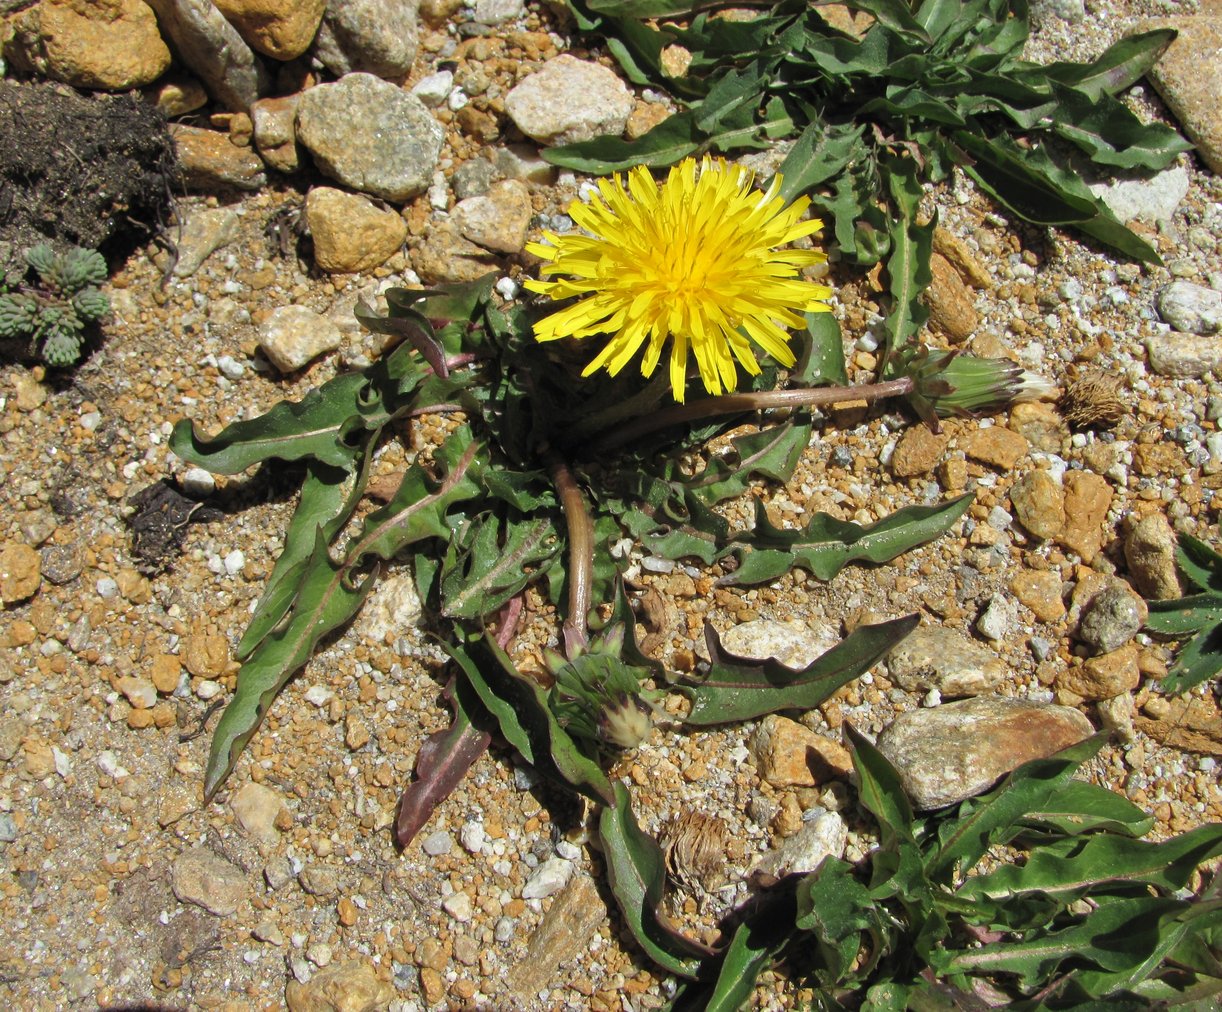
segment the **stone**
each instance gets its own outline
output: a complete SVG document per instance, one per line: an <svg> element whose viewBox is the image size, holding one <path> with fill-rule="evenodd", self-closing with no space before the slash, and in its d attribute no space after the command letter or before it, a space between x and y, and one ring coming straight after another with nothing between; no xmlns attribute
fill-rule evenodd
<svg viewBox="0 0 1222 1012"><path fill-rule="evenodd" d="M212 678L223 674L227 668L229 660L229 645L227 637L206 629L193 629L183 640L181 654L183 664L192 676L203 678Z"/></svg>
<svg viewBox="0 0 1222 1012"><path fill-rule="evenodd" d="M1096 711L1103 728L1114 732L1122 742L1132 742L1136 736L1133 724L1134 710L1133 699L1130 694L1124 693L1117 696L1098 701L1096 705Z"/></svg>
<svg viewBox="0 0 1222 1012"><path fill-rule="evenodd" d="M1174 378L1198 378L1209 372L1222 370L1222 343L1213 337L1173 332L1149 336L1144 341L1150 366L1156 374Z"/></svg>
<svg viewBox="0 0 1222 1012"><path fill-rule="evenodd" d="M409 573L396 573L380 581L367 600L359 615L354 628L355 634L364 640L384 644L388 637L400 635L407 630L418 626L422 616L422 607L413 575Z"/></svg>
<svg viewBox="0 0 1222 1012"><path fill-rule="evenodd" d="M1010 588L1019 602L1031 610L1038 620L1044 622L1055 622L1065 616L1066 609L1062 595L1062 583L1059 573L1054 570L1024 570L1015 575L1010 582Z"/></svg>
<svg viewBox="0 0 1222 1012"><path fill-rule="evenodd" d="M1091 723L1080 713L1072 708L995 696L984 696L904 713L885 728L878 738L877 747L899 772L902 783L914 806L921 810L939 809L984 792L1009 771L1028 761L1049 756L1093 734Z"/></svg>
<svg viewBox="0 0 1222 1012"><path fill-rule="evenodd" d="M1011 470L1028 451L1028 441L1020 434L1002 426L994 425L970 431L960 438L960 445L967 457L1003 471Z"/></svg>
<svg viewBox="0 0 1222 1012"><path fill-rule="evenodd" d="M288 982L285 989L285 1001L289 1012L384 1012L395 999L396 991L391 983L379 979L372 962L364 960L351 960L332 964L312 975L306 984L294 979Z"/></svg>
<svg viewBox="0 0 1222 1012"><path fill-rule="evenodd" d="M362 195L348 193L329 187L312 187L307 195L304 214L314 243L314 258L317 266L330 273L355 273L372 269L384 263L401 249L407 236L407 224L398 212L381 208Z"/></svg>
<svg viewBox="0 0 1222 1012"><path fill-rule="evenodd" d="M1159 290L1156 300L1156 307L1161 318L1179 332L1198 335L1213 335L1222 330L1222 291L1217 291L1186 281L1178 280L1166 285Z"/></svg>
<svg viewBox="0 0 1222 1012"><path fill-rule="evenodd" d="M508 254L518 253L523 249L533 210L529 191L524 183L517 180L504 180L490 186L486 194L462 199L453 210L453 219L460 233L467 239L493 252Z"/></svg>
<svg viewBox="0 0 1222 1012"><path fill-rule="evenodd" d="M209 849L201 846L185 852L176 859L171 870L171 883L174 893L181 902L197 904L216 916L231 916L246 897L247 883L241 870Z"/></svg>
<svg viewBox="0 0 1222 1012"><path fill-rule="evenodd" d="M411 259L413 267L424 282L430 284L437 283L474 281L497 268L497 261L488 251L463 237L452 221L442 221L433 225L422 243L412 250Z"/></svg>
<svg viewBox="0 0 1222 1012"><path fill-rule="evenodd" d="M243 832L261 842L272 842L278 838L277 822L284 808L283 798L272 788L253 782L247 782L233 794L229 802L237 823Z"/></svg>
<svg viewBox="0 0 1222 1012"><path fill-rule="evenodd" d="M169 119L173 119L187 115L207 105L209 100L207 92L199 81L190 75L171 72L143 91L144 98L149 101Z"/></svg>
<svg viewBox="0 0 1222 1012"><path fill-rule="evenodd" d="M169 130L185 186L193 191L210 192L232 188L251 191L260 189L266 182L263 162L251 149L234 145L225 133L179 124L169 124Z"/></svg>
<svg viewBox="0 0 1222 1012"><path fill-rule="evenodd" d="M1077 630L1079 639L1100 653L1107 653L1117 650L1133 639L1146 620L1148 610L1142 600L1119 580L1106 586L1092 597L1083 607Z"/></svg>
<svg viewBox="0 0 1222 1012"><path fill-rule="evenodd" d="M329 0L314 42L313 56L337 77L353 72L364 72L395 82L403 81L410 72L418 47L417 0Z"/></svg>
<svg viewBox="0 0 1222 1012"><path fill-rule="evenodd" d="M334 83L317 85L302 94L297 114L298 139L309 151L321 172L348 187L398 204L425 191L430 184L439 159L445 131L418 99L400 88L368 73L350 73Z"/></svg>
<svg viewBox="0 0 1222 1012"><path fill-rule="evenodd" d="M474 915L474 909L472 899L468 893L459 891L452 894L442 901L442 907L454 920L460 923L465 923L470 921Z"/></svg>
<svg viewBox="0 0 1222 1012"><path fill-rule="evenodd" d="M157 690L151 681L134 676L125 676L117 680L117 688L135 709L149 709L155 705L157 700Z"/></svg>
<svg viewBox="0 0 1222 1012"><path fill-rule="evenodd" d="M1005 678L1006 666L993 651L971 640L956 630L946 626L923 626L918 627L887 654L886 663L889 678L906 691L923 694L934 688L945 698L979 695L989 691Z"/></svg>
<svg viewBox="0 0 1222 1012"><path fill-rule="evenodd" d="M898 442L890 460L890 467L895 477L906 478L916 477L930 473L939 463L945 450L948 440L945 435L935 435L925 424L917 424L909 426Z"/></svg>
<svg viewBox="0 0 1222 1012"><path fill-rule="evenodd" d="M301 369L316 358L339 347L343 336L331 320L303 306L287 305L274 308L260 328L259 347L279 372L288 373Z"/></svg>
<svg viewBox="0 0 1222 1012"><path fill-rule="evenodd" d="M1175 559L1176 539L1167 518L1161 513L1153 513L1133 523L1125 537L1124 550L1130 576L1137 590L1146 597L1152 599L1179 598L1182 593Z"/></svg>
<svg viewBox="0 0 1222 1012"><path fill-rule="evenodd" d="M1025 529L1035 537L1046 540L1055 538L1064 530L1066 523L1065 494L1062 485L1048 471L1035 470L1028 473L1012 486L1010 496L1014 514Z"/></svg>
<svg viewBox="0 0 1222 1012"><path fill-rule="evenodd" d="M237 212L228 207L198 208L189 213L176 240L177 255L172 272L175 277L190 277L212 253L233 241L238 232L239 218Z"/></svg>
<svg viewBox="0 0 1222 1012"><path fill-rule="evenodd" d="M543 185L549 185L555 180L556 168L543 159L534 145L522 143L509 145L495 149L494 162L497 172L506 178L518 179Z"/></svg>
<svg viewBox="0 0 1222 1012"><path fill-rule="evenodd" d="M236 30L210 0L146 0L156 13L159 28L173 45L178 59L198 77L209 94L231 110L244 112L268 88L269 78L266 69Z"/></svg>
<svg viewBox="0 0 1222 1012"><path fill-rule="evenodd" d="M450 181L455 196L460 202L469 198L486 194L492 186L497 176L497 171L493 163L484 158L474 158L460 166L455 172Z"/></svg>
<svg viewBox="0 0 1222 1012"><path fill-rule="evenodd" d="M454 83L454 73L448 69L435 72L424 77L412 87L411 93L421 100L423 104L430 108L435 108L441 105L447 98L453 89Z"/></svg>
<svg viewBox="0 0 1222 1012"><path fill-rule="evenodd" d="M829 629L817 634L803 620L795 619L782 622L768 619L756 619L733 626L719 638L723 650L737 657L752 660L774 659L785 666L796 670L806 668L839 641Z"/></svg>
<svg viewBox="0 0 1222 1012"><path fill-rule="evenodd" d="M7 605L28 599L38 591L41 581L41 557L35 549L23 542L9 541L0 546L0 603Z"/></svg>
<svg viewBox="0 0 1222 1012"><path fill-rule="evenodd" d="M773 714L763 719L750 739L748 747L756 763L761 779L776 787L801 786L817 786L829 780L846 778L852 769L852 757L842 746L787 718Z"/></svg>
<svg viewBox="0 0 1222 1012"><path fill-rule="evenodd" d="M837 812L821 811L812 819L803 819L801 826L778 847L764 854L749 871L749 878L759 885L766 887L791 874L805 874L815 871L826 857L841 858L846 848L848 836L847 827L842 817Z"/></svg>
<svg viewBox="0 0 1222 1012"><path fill-rule="evenodd" d="M974 628L987 639L997 643L1004 641L1017 618L1015 603L1003 595L997 594L992 596L975 623Z"/></svg>
<svg viewBox="0 0 1222 1012"><path fill-rule="evenodd" d="M477 23L490 26L500 25L518 18L524 14L525 9L524 0L475 0L472 18Z"/></svg>
<svg viewBox="0 0 1222 1012"><path fill-rule="evenodd" d="M1222 17L1175 16L1141 21L1130 30L1134 33L1169 27L1174 28L1178 35L1147 75L1187 136L1196 146L1199 157L1215 173L1222 173L1222 108L1218 102L1222 91L1222 62L1217 57L1222 48Z"/></svg>
<svg viewBox="0 0 1222 1012"><path fill-rule="evenodd" d="M632 94L620 78L607 68L564 54L546 62L542 69L526 77L505 96L505 111L520 130L533 139L547 145L567 144L590 139L603 134L621 135L624 130L633 106Z"/></svg>
<svg viewBox="0 0 1222 1012"><path fill-rule="evenodd" d="M296 139L296 114L301 94L261 99L253 103L250 108L254 143L257 151L267 165L280 172L291 173L299 170L301 162L301 150Z"/></svg>
<svg viewBox="0 0 1222 1012"><path fill-rule="evenodd" d="M1089 565L1101 549L1105 539L1104 527L1112 499L1112 490L1106 478L1086 471L1071 471L1064 477L1066 525L1057 540L1067 549L1078 553L1084 562Z"/></svg>
<svg viewBox="0 0 1222 1012"><path fill-rule="evenodd" d="M348 713L345 718L345 743L348 748L354 751L359 750L371 740L371 733L363 721L353 713Z"/></svg>
<svg viewBox="0 0 1222 1012"><path fill-rule="evenodd" d="M1059 690L1066 690L1086 701L1098 701L1135 690L1140 682L1137 644L1129 642L1117 650L1087 659L1081 665L1068 668L1057 676L1056 685Z"/></svg>
<svg viewBox="0 0 1222 1012"><path fill-rule="evenodd" d="M336 870L328 866L311 864L302 869L298 878L303 890L310 895L326 899L337 895L339 891L339 882Z"/></svg>
<svg viewBox="0 0 1222 1012"><path fill-rule="evenodd" d="M606 921L608 912L594 881L587 873L579 872L571 877L568 883L555 899L530 937L524 957L516 961L509 972L509 983L513 994L534 994L554 981L559 967L573 960L588 949L592 941Z"/></svg>
<svg viewBox="0 0 1222 1012"><path fill-rule="evenodd" d="M1170 221L1187 194L1189 186L1188 172L1183 165L1175 164L1152 175L1125 177L1113 177L1090 185L1091 192L1122 222L1142 220L1152 224L1164 221Z"/></svg>
<svg viewBox="0 0 1222 1012"><path fill-rule="evenodd" d="M292 60L304 53L313 40L323 16L327 0L213 0L216 6L249 46L260 53L280 61Z"/></svg>
<svg viewBox="0 0 1222 1012"><path fill-rule="evenodd" d="M524 900L545 898L558 892L565 886L573 872L574 866L572 862L558 857L551 857L539 864L530 875L523 887L521 895Z"/></svg>
<svg viewBox="0 0 1222 1012"><path fill-rule="evenodd" d="M0 761L8 762L14 759L21 747L21 743L26 733L26 723L19 718L13 717L0 718Z"/></svg>
<svg viewBox="0 0 1222 1012"><path fill-rule="evenodd" d="M1033 448L1049 453L1060 454L1070 434L1065 421L1050 403L1025 401L1016 404L1011 408L1008 427L1023 436Z"/></svg>
<svg viewBox="0 0 1222 1012"><path fill-rule="evenodd" d="M924 295L930 314L930 322L944 334L952 344L959 344L971 337L979 324L979 316L974 307L974 299L972 293L951 263L939 253L933 252L930 261L932 280Z"/></svg>
<svg viewBox="0 0 1222 1012"><path fill-rule="evenodd" d="M5 47L5 55L17 69L37 74L81 88L119 90L141 87L157 80L169 67L171 56L159 33L154 11L142 0L95 0L86 4L69 0L42 0L10 21L12 35Z"/></svg>
<svg viewBox="0 0 1222 1012"><path fill-rule="evenodd" d="M453 845L452 835L442 830L438 830L421 839L421 848L426 855L433 856L442 856L451 852Z"/></svg>
<svg viewBox="0 0 1222 1012"><path fill-rule="evenodd" d="M985 266L978 260L967 243L945 228L939 226L934 229L932 249L951 265L964 282L977 289L988 290L994 286L993 280Z"/></svg>
<svg viewBox="0 0 1222 1012"><path fill-rule="evenodd" d="M1032 0L1030 7L1031 17L1034 23L1041 24L1054 17L1071 24L1076 24L1083 20L1086 14L1085 0Z"/></svg>

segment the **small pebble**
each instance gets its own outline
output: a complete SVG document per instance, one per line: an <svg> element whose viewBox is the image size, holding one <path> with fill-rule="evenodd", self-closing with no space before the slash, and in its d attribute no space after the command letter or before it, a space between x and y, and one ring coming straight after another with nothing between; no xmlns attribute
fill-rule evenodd
<svg viewBox="0 0 1222 1012"><path fill-rule="evenodd" d="M437 831L424 838L421 842L421 849L430 856L441 856L451 852L453 845L452 835L444 831Z"/></svg>

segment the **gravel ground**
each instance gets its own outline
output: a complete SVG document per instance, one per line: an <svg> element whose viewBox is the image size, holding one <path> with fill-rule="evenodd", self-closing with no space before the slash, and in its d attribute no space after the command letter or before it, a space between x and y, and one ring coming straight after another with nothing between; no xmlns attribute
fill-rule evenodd
<svg viewBox="0 0 1222 1012"><path fill-rule="evenodd" d="M189 525L182 550L161 575L141 574L125 522L130 496L186 469L165 447L173 422L189 416L207 430L294 397L372 352L370 340L351 328L340 352L285 380L256 355L256 327L271 309L292 303L327 312L373 280L391 278L408 266L401 256L369 275L328 277L281 253L266 229L303 194L278 184L229 204L240 214L239 235L189 278L165 280L152 247L117 266L107 290L115 309L102 347L74 373L49 377L17 365L0 368L0 483L7 580L35 580L36 591L6 608L0 631L0 914L8 927L0 951L0 997L7 1007L32 1009L151 1003L164 1007L251 1009L304 1000L294 981L370 996L370 1007L654 1008L668 988L606 910L600 864L579 839L580 812L494 746L406 852L396 852L389 827L421 742L449 721L440 694L445 665L422 620L389 631L368 618L323 649L283 692L216 803L200 803L210 707L233 689L238 667L230 656L275 559L294 494L288 478L217 479L215 520ZM972 294L979 319L973 349L1012 356L1061 385L1094 368L1120 379L1124 413L1112 430L1071 433L1053 411L948 424L937 467L900 479L893 460L910 420L892 412L828 412L789 485L754 489L781 523L821 508L863 522L969 487L977 492L971 512L951 534L882 568L850 568L826 585L797 575L757 589L714 589L706 573L641 571L637 577L648 648L680 669L695 664L706 619L721 631L755 619L798 620L812 637L839 633L862 616L911 613L983 641L975 623L994 599L1009 609L993 648L1007 668L1000 693L1075 702L1058 677L1076 664L1075 612L1037 611L1016 599L1016 576L1049 572L1069 603L1100 574L1125 573L1124 536L1133 518L1159 513L1181 530L1216 543L1222 447L1214 448L1222 387L1214 377L1162 377L1148 367L1145 339L1167 332L1155 309L1156 293L1173 279L1222 286L1222 182L1187 156L1188 193L1172 216L1145 228L1168 266L1140 269L1062 235L1013 226L964 181L929 196L944 225L996 283ZM744 892L742 871L769 847L787 812L842 805L846 789L775 789L756 774L745 727L686 735L662 728L616 771L635 785L639 819L651 831L687 807L722 817L729 826L724 885L705 896L678 894L674 912L702 932ZM1191 713L1172 709L1156 687L1171 650L1138 636L1137 727L1093 762L1089 775L1151 808L1162 836L1222 817L1222 800L1208 743L1218 752L1218 712L1211 690L1197 689ZM1027 535L1012 519L1011 486L1036 468L1099 473L1110 491L1101 549L1093 558ZM1096 2L1078 25L1048 18L1031 44L1034 58L1087 58L1139 17L1165 13L1165 4ZM932 702L877 673L847 687L806 722L833 735L845 718L874 734L898 713ZM876 362L865 332L879 309L868 282L832 267L855 380L867 380ZM1005 466L979 448L979 431L1008 425L1028 438L1017 462ZM536 213L563 213L578 181L531 187ZM760 1006L789 1008L799 994L780 972L761 981ZM520 652L536 652L550 616L539 606ZM411 448L434 441L445 422L426 418L414 424ZM1161 115L1149 89L1136 89L1135 108ZM1176 721L1204 728L1190 753ZM406 451L391 447L377 466L391 473ZM739 523L751 514L746 500L727 511ZM217 198L189 198L184 207L216 206ZM869 842L851 833L850 857ZM571 876L556 894L529 899Z"/></svg>

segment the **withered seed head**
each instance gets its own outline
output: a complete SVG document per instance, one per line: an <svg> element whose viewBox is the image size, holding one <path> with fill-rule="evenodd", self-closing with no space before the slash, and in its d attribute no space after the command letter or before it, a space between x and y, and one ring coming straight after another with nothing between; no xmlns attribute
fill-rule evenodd
<svg viewBox="0 0 1222 1012"><path fill-rule="evenodd" d="M1060 399L1059 408L1067 423L1075 428L1112 427L1131 409L1122 396L1120 379L1102 372L1092 372L1081 377L1070 384Z"/></svg>

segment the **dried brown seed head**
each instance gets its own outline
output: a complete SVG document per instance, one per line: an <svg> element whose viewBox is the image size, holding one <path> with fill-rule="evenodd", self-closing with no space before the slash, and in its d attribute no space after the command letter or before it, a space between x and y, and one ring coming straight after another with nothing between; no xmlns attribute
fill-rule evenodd
<svg viewBox="0 0 1222 1012"><path fill-rule="evenodd" d="M1076 428L1110 428L1130 410L1122 395L1121 383L1118 378L1101 372L1092 372L1072 382L1060 399L1059 408L1067 423Z"/></svg>

